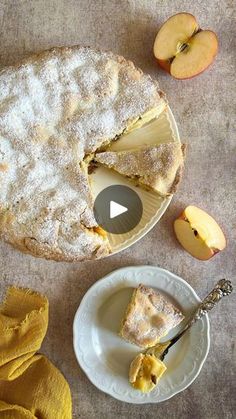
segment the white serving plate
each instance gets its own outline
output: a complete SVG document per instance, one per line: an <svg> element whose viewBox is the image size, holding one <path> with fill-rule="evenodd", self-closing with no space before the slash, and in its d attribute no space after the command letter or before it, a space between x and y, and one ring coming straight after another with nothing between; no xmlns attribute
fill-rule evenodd
<svg viewBox="0 0 236 419"><path fill-rule="evenodd" d="M164 293L187 315L191 313L198 304L200 300L191 286L181 278L163 269L152 266L125 267L115 271L95 283L87 292L82 300L74 318L73 331L74 350L78 361L87 376L96 387L115 398L124 402L135 403L157 403L169 399L189 386L198 375L207 356L210 344L209 327L209 320L207 316L197 322L173 347L165 358L167 370L157 386L152 392L145 394L132 388L128 381L128 374L129 366L133 358L140 352L140 348L126 342L117 335L120 324L134 287L137 287L140 282ZM181 326L179 325L166 336L165 340L177 333Z"/></svg>
<svg viewBox="0 0 236 419"><path fill-rule="evenodd" d="M91 176L91 183L93 194L95 198L102 190L109 186L118 184L127 186L133 189L140 197L143 205L143 215L141 220L137 226L131 231L125 234L108 234L108 238L112 249L112 255L129 247L148 233L159 220L166 210L170 203L172 197L164 198L160 197L155 193L151 191L147 191L135 186L126 178L113 171L100 166ZM135 130L125 136L111 146L110 150L118 151L136 147L148 144L154 144L166 142L176 141L180 142L179 133L174 117L169 107L155 121L148 124L137 130Z"/></svg>

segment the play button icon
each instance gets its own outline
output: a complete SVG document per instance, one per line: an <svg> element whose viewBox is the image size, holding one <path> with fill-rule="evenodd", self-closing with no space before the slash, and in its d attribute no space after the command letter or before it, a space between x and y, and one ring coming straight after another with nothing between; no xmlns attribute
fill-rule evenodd
<svg viewBox="0 0 236 419"><path fill-rule="evenodd" d="M111 219L116 217L128 211L128 208L124 207L124 206L117 203L118 202L110 201L110 217Z"/></svg>
<svg viewBox="0 0 236 419"><path fill-rule="evenodd" d="M94 214L97 222L106 232L114 234L125 234L135 228L142 218L143 208L142 202L138 194L132 189L126 186L120 185L112 185L102 190L95 199L94 208Z"/></svg>

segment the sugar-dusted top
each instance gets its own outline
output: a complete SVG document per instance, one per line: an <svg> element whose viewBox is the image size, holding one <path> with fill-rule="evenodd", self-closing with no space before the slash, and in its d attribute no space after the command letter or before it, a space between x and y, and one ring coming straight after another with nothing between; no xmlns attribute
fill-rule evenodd
<svg viewBox="0 0 236 419"><path fill-rule="evenodd" d="M181 145L178 141L174 142L168 143L163 143L156 145L147 146L137 149L118 152L108 151L96 154L96 160L101 163L119 172L119 173L134 179L139 183L154 190L163 196L174 193L181 176L183 166L185 145Z"/></svg>
<svg viewBox="0 0 236 419"><path fill-rule="evenodd" d="M138 69L130 62L109 52L102 52L83 47L58 48L30 57L18 66L4 69L0 75L0 234L8 241L23 249L35 254L57 259L74 260L94 257L108 251L108 243L100 236L94 233L91 228L97 225L92 210L93 200L89 186L86 166L81 163L86 155L93 152L119 135L142 114L158 105L162 111L164 104L164 99L160 97L157 83Z"/></svg>
<svg viewBox="0 0 236 419"><path fill-rule="evenodd" d="M181 311L170 302L165 296L149 287L140 284L134 291L121 327L120 335L125 339L143 348L154 346L157 342L184 319L184 316Z"/></svg>

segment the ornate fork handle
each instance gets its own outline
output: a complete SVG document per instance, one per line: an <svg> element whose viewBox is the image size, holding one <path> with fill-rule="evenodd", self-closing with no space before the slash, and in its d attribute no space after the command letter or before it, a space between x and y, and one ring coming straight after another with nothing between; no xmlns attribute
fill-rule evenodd
<svg viewBox="0 0 236 419"><path fill-rule="evenodd" d="M228 295L232 292L233 288L230 280L222 279L218 281L218 282L211 292L208 295L200 304L198 308L190 321L189 327L196 321L200 319L208 312L220 301L223 296L227 296Z"/></svg>
<svg viewBox="0 0 236 419"><path fill-rule="evenodd" d="M180 333L176 335L173 339L170 340L165 349L160 357L161 360L163 360L171 346L175 344L182 336L196 321L200 319L216 305L220 301L223 296L227 296L231 293L233 289L231 281L224 279L220 279L211 292L208 295L201 303L191 318Z"/></svg>

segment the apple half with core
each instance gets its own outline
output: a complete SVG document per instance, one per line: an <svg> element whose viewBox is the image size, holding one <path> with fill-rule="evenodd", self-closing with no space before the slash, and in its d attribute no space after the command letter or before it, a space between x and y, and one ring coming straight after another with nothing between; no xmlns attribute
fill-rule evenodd
<svg viewBox="0 0 236 419"><path fill-rule="evenodd" d="M194 16L188 13L179 13L169 18L161 27L156 37L154 44L154 54L160 66L174 77L178 79L187 79L196 76L205 70L213 61L218 49L218 42L216 34L210 30L201 30Z"/></svg>
<svg viewBox="0 0 236 419"><path fill-rule="evenodd" d="M204 211L194 206L188 206L179 217L174 222L174 229L177 239L187 252L196 258L202 260L207 260L226 247L226 239L220 227L212 217Z"/></svg>

